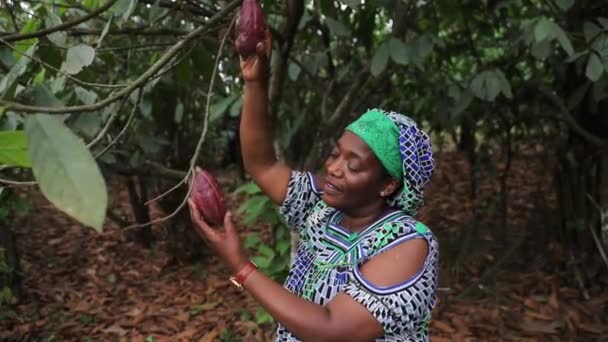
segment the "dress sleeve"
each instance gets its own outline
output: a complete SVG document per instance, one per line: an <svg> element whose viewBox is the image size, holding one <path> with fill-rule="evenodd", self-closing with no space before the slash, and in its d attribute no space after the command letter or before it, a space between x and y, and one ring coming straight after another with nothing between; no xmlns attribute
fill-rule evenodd
<svg viewBox="0 0 608 342"><path fill-rule="evenodd" d="M285 199L279 210L289 227L297 232L301 231L307 218L315 204L321 199L322 192L320 191L315 183L313 175L309 172L305 172L293 170L292 171Z"/></svg>
<svg viewBox="0 0 608 342"><path fill-rule="evenodd" d="M437 273L438 245L430 231L424 232L419 228L402 230L408 224L392 223L387 231L399 232L391 238L379 234L374 240L382 239L381 247L373 251L372 255L361 260L358 264L353 266L352 276L342 290L367 309L377 320L382 326L386 334L420 334L424 336L435 302L435 295L437 284ZM399 244L409 240L419 238L426 239L429 244L429 253L421 269L410 278L398 284L386 287L378 287L366 279L360 272L361 265L373 257L385 252Z"/></svg>

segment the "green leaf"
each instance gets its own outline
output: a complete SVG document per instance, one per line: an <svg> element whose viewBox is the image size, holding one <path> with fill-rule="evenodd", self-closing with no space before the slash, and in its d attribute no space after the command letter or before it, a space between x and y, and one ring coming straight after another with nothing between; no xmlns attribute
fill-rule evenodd
<svg viewBox="0 0 608 342"><path fill-rule="evenodd" d="M604 30L608 30L608 19L603 17L598 17L597 20L603 28Z"/></svg>
<svg viewBox="0 0 608 342"><path fill-rule="evenodd" d="M574 53L574 49L571 42L566 33L559 25L555 24L554 25L553 32L554 36L558 41L561 46L566 52L569 56L573 55Z"/></svg>
<svg viewBox="0 0 608 342"><path fill-rule="evenodd" d="M93 47L83 44L82 44L69 48L67 54L66 61L64 64L63 69L69 74L77 74L82 71L83 67L89 66L93 61L95 57L95 50Z"/></svg>
<svg viewBox="0 0 608 342"><path fill-rule="evenodd" d="M352 8L356 10L361 4L361 0L341 0L341 2Z"/></svg>
<svg viewBox="0 0 608 342"><path fill-rule="evenodd" d="M534 57L538 59L543 60L547 58L550 55L551 51L551 44L550 40L546 39L540 42L535 42L532 46L531 52Z"/></svg>
<svg viewBox="0 0 608 342"><path fill-rule="evenodd" d="M90 152L79 138L56 117L43 114L34 114L28 116L25 123L25 130L27 137L29 153L32 163L34 176L38 180L41 191L47 198L51 202L60 209L84 224L92 227L98 231L102 229L106 211L108 199L105 182L96 162Z"/></svg>
<svg viewBox="0 0 608 342"><path fill-rule="evenodd" d="M24 58L28 58L22 56L22 53L18 52L19 51L23 52L28 50L34 45L38 43L38 38L30 38L32 39L21 40L15 47L18 51L14 51L15 59ZM38 19L34 17L27 21L26 25L23 26L19 33L21 34L32 33L37 31L40 23Z"/></svg>
<svg viewBox="0 0 608 342"><path fill-rule="evenodd" d="M408 47L399 39L392 37L389 41L390 56L395 63L403 65L408 65L410 57L409 56L410 52Z"/></svg>
<svg viewBox="0 0 608 342"><path fill-rule="evenodd" d="M248 195L251 195L261 193L261 190L257 184L253 182L248 182L243 185L237 188L234 192L236 194L244 193Z"/></svg>
<svg viewBox="0 0 608 342"><path fill-rule="evenodd" d="M605 33L595 39L592 45L593 50L595 50L599 57L605 68L608 68L608 34Z"/></svg>
<svg viewBox="0 0 608 342"><path fill-rule="evenodd" d="M94 137L101 128L102 124L103 124L101 116L98 112L86 112L79 114L74 122L71 126L72 129L90 139Z"/></svg>
<svg viewBox="0 0 608 342"><path fill-rule="evenodd" d="M16 80L26 71L27 67L30 62L30 58L24 57L18 60L11 68L7 74L0 81L0 94L5 94L7 90L11 88ZM26 52L27 55L31 56L34 54L37 44L33 44Z"/></svg>
<svg viewBox="0 0 608 342"><path fill-rule="evenodd" d="M32 92L32 96L34 104L39 106L52 107L61 107L65 104L54 95L49 87L43 84L38 84L33 88Z"/></svg>
<svg viewBox="0 0 608 342"><path fill-rule="evenodd" d="M109 29L110 29L113 17L111 16L108 20L98 39L96 43L97 48L100 48L102 44L103 40L109 31Z"/></svg>
<svg viewBox="0 0 608 342"><path fill-rule="evenodd" d="M494 72L497 78L499 79L501 91L505 96L506 97L510 99L513 97L511 88L510 83L506 77L506 76L500 69L496 69Z"/></svg>
<svg viewBox="0 0 608 342"><path fill-rule="evenodd" d="M390 52L388 42L384 42L378 49L372 59L371 64L370 70L373 76L377 76L381 74L386 68L388 63L389 57Z"/></svg>
<svg viewBox="0 0 608 342"><path fill-rule="evenodd" d="M57 31L52 33L47 36L50 41L54 44L60 47L65 48L67 39L67 33L64 31ZM51 11L45 19L45 24L46 28L52 28L58 26L62 24L62 20L58 15Z"/></svg>
<svg viewBox="0 0 608 342"><path fill-rule="evenodd" d="M502 87L502 83L500 79L493 70L489 70L481 73L476 76L473 80L471 84L471 89L476 96L481 99L487 101L494 101L496 97L500 92Z"/></svg>
<svg viewBox="0 0 608 342"><path fill-rule="evenodd" d="M230 107L229 111L230 117L231 117L235 118L240 116L242 110L243 98L239 96L233 103Z"/></svg>
<svg viewBox="0 0 608 342"><path fill-rule="evenodd" d="M227 97L223 98L220 100L212 104L210 108L209 119L212 122L222 117L225 112L227 111L230 106L236 99L238 95L232 94Z"/></svg>
<svg viewBox="0 0 608 342"><path fill-rule="evenodd" d="M559 8L564 11L566 11L574 5L575 1L576 0L554 0L554 1Z"/></svg>
<svg viewBox="0 0 608 342"><path fill-rule="evenodd" d="M193 72L190 58L183 58L177 65L175 69L176 75L176 80L179 85L185 88L190 86L193 79Z"/></svg>
<svg viewBox="0 0 608 342"><path fill-rule="evenodd" d="M248 249L256 246L261 243L262 243L262 241L259 234L257 233L254 233L250 234L245 238L243 242L243 246Z"/></svg>
<svg viewBox="0 0 608 342"><path fill-rule="evenodd" d="M540 42L550 37L551 34L554 27L554 23L548 19L544 17L541 17L537 22L534 28L534 35L536 42Z"/></svg>
<svg viewBox="0 0 608 342"><path fill-rule="evenodd" d="M97 93L91 90L87 90L81 87L77 86L74 91L75 91L77 98L84 104L88 105L92 104L96 102L98 97Z"/></svg>
<svg viewBox="0 0 608 342"><path fill-rule="evenodd" d="M16 131L0 131L0 165L8 165L24 167L31 167L32 165L28 153L26 136L22 130Z"/></svg>
<svg viewBox="0 0 608 342"><path fill-rule="evenodd" d="M347 37L350 36L351 32L343 23L330 17L326 17L325 22L329 29L332 33L338 36L343 36Z"/></svg>
<svg viewBox="0 0 608 342"><path fill-rule="evenodd" d="M472 92L467 89L461 93L458 99L458 100L452 110L452 116L456 116L463 112L472 102L474 98Z"/></svg>
<svg viewBox="0 0 608 342"><path fill-rule="evenodd" d="M585 21L583 25L583 31L585 39L587 43L591 42L594 37L602 31L602 29L594 23L589 21Z"/></svg>
<svg viewBox="0 0 608 342"><path fill-rule="evenodd" d="M301 68L298 64L291 62L290 64L289 62L288 73L290 80L295 81L298 79L301 72Z"/></svg>
<svg viewBox="0 0 608 342"><path fill-rule="evenodd" d="M114 16L119 17L118 26L121 27L123 23L127 21L135 9L136 8L137 0L119 0L114 6Z"/></svg>
<svg viewBox="0 0 608 342"><path fill-rule="evenodd" d="M604 67L599 57L595 53L591 53L589 57L586 68L586 72L585 74L587 78L593 82L596 82L603 75Z"/></svg>

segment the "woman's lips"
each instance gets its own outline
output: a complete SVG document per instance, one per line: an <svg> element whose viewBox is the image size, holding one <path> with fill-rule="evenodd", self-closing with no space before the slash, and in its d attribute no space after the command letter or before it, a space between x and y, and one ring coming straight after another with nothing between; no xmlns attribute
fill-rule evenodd
<svg viewBox="0 0 608 342"><path fill-rule="evenodd" d="M327 193L332 194L336 194L341 193L341 190L332 183L326 180L323 186L323 190Z"/></svg>

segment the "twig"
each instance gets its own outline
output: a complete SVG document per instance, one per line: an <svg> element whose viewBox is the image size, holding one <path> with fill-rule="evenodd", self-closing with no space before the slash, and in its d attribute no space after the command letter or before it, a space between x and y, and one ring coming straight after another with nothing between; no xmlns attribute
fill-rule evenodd
<svg viewBox="0 0 608 342"><path fill-rule="evenodd" d="M117 85L94 83L86 82L66 73L63 71L47 63L32 55L31 56L21 51L11 44L6 41L2 38L0 38L0 42L9 47L9 48L25 57L26 57L55 71L65 76L71 80L79 84L86 86L92 87L115 88L123 88L129 85L127 84L121 84Z"/></svg>
<svg viewBox="0 0 608 342"><path fill-rule="evenodd" d="M66 29L87 21L95 17L104 12L112 6L117 0L109 0L105 5L92 12L87 15L61 24L54 27L49 28L34 32L23 34L14 34L3 37L4 40L8 42L18 41L32 38L36 38L44 36L48 34Z"/></svg>
<svg viewBox="0 0 608 342"><path fill-rule="evenodd" d="M37 184L37 182L35 181L16 181L0 178L0 183L16 186L32 186Z"/></svg>
<svg viewBox="0 0 608 342"><path fill-rule="evenodd" d="M195 165L201 150L201 148L206 136L208 128L211 96L217 73L219 63L224 46L236 20L236 16L234 16L232 21L222 40L216 56L214 67L211 77L207 97L203 129L199 139L194 153L190 161L190 166L186 176L171 189L163 194L147 202L146 204L158 200L180 186L187 181L194 172ZM190 183L186 195L179 206L170 214L161 218L153 220L149 222L141 224L134 224L123 229L125 230L147 226L167 220L175 216L186 204L190 196L192 189L192 183Z"/></svg>
<svg viewBox="0 0 608 342"><path fill-rule="evenodd" d="M89 142L85 147L90 148L100 141L105 135L109 129L111 125L120 112L123 107L127 101L129 97L125 97L119 107L110 117L103 128L94 139Z"/></svg>
<svg viewBox="0 0 608 342"><path fill-rule="evenodd" d="M122 129L116 137L106 146L99 152L94 156L96 159L100 157L102 155L113 145L117 142L127 129L129 126L138 108L142 98L143 94L143 89L140 89L137 100L134 104L129 117L127 121Z"/></svg>
<svg viewBox="0 0 608 342"><path fill-rule="evenodd" d="M36 113L43 112L47 114L57 114L95 111L121 98L128 95L156 73L161 68L167 63L188 43L203 33L211 26L223 18L240 4L244 0L234 0L217 13L207 21L206 25L200 26L191 32L181 40L175 44L153 65L136 80L127 87L113 95L101 101L94 104L77 106L63 107L49 107L33 106L2 100L0 100L0 104L5 105L5 110L9 110L30 113Z"/></svg>

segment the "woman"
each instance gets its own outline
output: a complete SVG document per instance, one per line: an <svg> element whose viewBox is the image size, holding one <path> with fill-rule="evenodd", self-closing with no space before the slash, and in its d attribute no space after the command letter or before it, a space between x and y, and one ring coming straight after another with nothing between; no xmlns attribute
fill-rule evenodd
<svg viewBox="0 0 608 342"><path fill-rule="evenodd" d="M279 205L288 225L301 235L301 242L288 277L283 287L262 273L250 262L235 230L229 212L225 217L223 230L211 228L201 217L195 206L190 202L192 220L202 237L209 242L233 273L232 281L249 292L279 322L276 341L428 341L428 322L436 300L438 245L432 233L412 217L421 203L423 188L431 176L434 165L428 137L416 127L414 122L400 114L371 110L347 127L326 161L324 178L291 169L277 160L273 148L270 124L267 118L268 63L271 47L270 34L264 42L257 45L258 54L241 60L241 68L245 89L240 135L245 168L264 193Z"/></svg>

